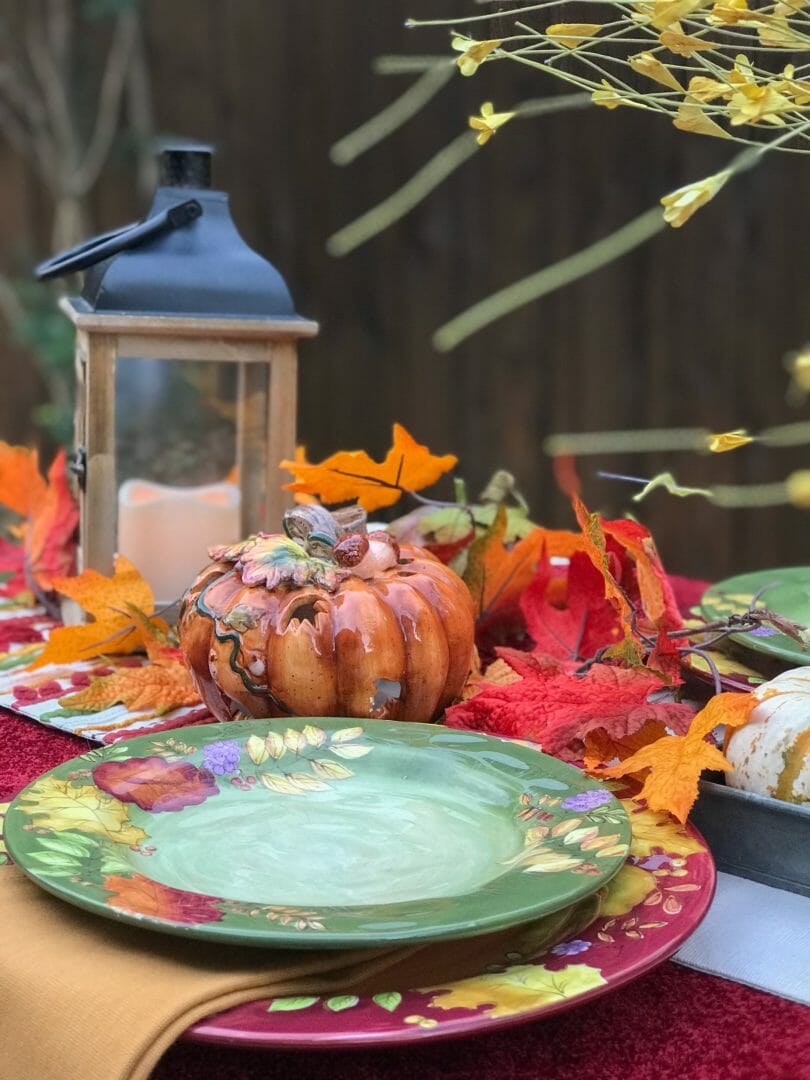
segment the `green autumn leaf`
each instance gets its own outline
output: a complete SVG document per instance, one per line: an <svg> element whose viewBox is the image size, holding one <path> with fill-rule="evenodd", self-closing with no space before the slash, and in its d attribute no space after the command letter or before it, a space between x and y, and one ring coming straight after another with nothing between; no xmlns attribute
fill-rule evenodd
<svg viewBox="0 0 810 1080"><path fill-rule="evenodd" d="M389 1012L394 1012L402 1000L402 995L397 991L378 993L372 997L372 1001L377 1005Z"/></svg>

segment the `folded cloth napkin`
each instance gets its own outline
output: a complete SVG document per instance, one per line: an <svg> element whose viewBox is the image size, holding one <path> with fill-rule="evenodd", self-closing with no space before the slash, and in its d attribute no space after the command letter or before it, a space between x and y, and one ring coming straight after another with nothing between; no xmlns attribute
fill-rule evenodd
<svg viewBox="0 0 810 1080"><path fill-rule="evenodd" d="M572 933L578 933L598 915L601 899L598 893L561 912L518 927L470 939L405 948L308 951L249 948L189 940L115 922L78 910L44 892L14 867L0 869L0 1079L5 1080L73 1080L145 1080L166 1049L195 1021L245 1002L269 997L329 993L350 989L353 993L370 994L400 988L426 988L479 973L492 964L506 965L506 954L519 954L525 961Z"/></svg>

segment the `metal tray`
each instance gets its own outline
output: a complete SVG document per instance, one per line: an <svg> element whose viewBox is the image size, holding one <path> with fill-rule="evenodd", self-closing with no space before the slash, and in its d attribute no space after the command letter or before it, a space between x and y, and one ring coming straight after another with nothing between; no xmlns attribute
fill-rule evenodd
<svg viewBox="0 0 810 1080"><path fill-rule="evenodd" d="M721 774L715 774L716 780L700 780L700 795L689 819L707 840L719 870L810 897L810 808L727 787L719 781Z"/></svg>

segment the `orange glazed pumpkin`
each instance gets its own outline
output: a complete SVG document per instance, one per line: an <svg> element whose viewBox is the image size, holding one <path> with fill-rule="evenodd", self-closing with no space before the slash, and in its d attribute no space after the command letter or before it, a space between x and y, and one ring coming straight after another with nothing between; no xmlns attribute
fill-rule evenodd
<svg viewBox="0 0 810 1080"><path fill-rule="evenodd" d="M260 534L232 547L210 550L214 563L202 571L184 598L180 621L180 644L202 700L217 718L299 715L375 718L425 722L436 718L461 693L472 663L474 622L473 609L467 588L455 573L421 548L404 546L401 551L389 533L375 532L338 537L332 516L320 508L302 507L285 517L286 536Z"/></svg>

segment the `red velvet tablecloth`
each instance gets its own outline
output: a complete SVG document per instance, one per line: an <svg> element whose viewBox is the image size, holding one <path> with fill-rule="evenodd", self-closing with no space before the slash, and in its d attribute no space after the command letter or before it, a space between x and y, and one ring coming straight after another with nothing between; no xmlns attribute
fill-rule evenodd
<svg viewBox="0 0 810 1080"><path fill-rule="evenodd" d="M153 1075L155 1080L338 1080L413 1080L458 1080L474 1076L478 1080L754 1080L810 1080L810 1009L668 962L626 987L558 1016L495 1033L462 1040L396 1049L308 1052L256 1051L179 1043L166 1054ZM93 744L0 710L0 801L8 801L28 782L66 759L92 748Z"/></svg>

